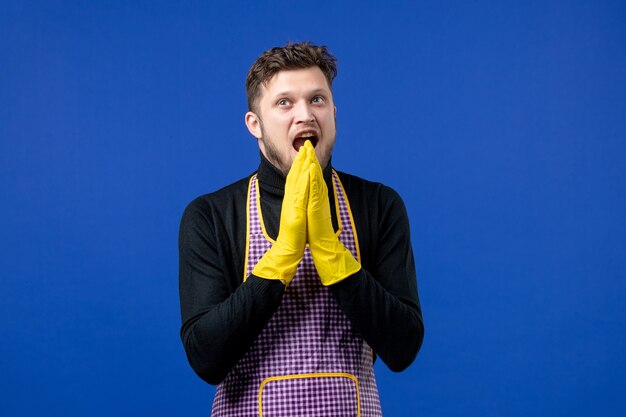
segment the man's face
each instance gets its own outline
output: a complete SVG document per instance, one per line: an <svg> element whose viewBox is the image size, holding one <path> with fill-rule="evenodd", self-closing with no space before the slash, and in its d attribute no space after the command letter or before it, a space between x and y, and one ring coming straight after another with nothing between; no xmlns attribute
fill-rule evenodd
<svg viewBox="0 0 626 417"><path fill-rule="evenodd" d="M247 112L246 117L246 124L250 132L257 138L260 149L264 156L276 167L286 175L295 159L298 150L308 138L315 148L315 154L323 168L327 166L334 145L336 132L335 117L336 110L330 88L322 71L317 66L304 69L288 70L279 72L271 78L267 84L261 87L261 95L257 103L257 113Z"/></svg>

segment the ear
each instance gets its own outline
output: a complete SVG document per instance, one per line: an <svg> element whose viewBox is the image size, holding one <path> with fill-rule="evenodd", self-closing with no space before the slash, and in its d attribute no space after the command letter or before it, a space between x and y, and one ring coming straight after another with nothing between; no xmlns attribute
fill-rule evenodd
<svg viewBox="0 0 626 417"><path fill-rule="evenodd" d="M334 110L334 116L336 119L337 108L335 105Z"/></svg>
<svg viewBox="0 0 626 417"><path fill-rule="evenodd" d="M260 119L255 113L249 111L245 115L245 123L249 131L252 135L258 139L262 138Z"/></svg>

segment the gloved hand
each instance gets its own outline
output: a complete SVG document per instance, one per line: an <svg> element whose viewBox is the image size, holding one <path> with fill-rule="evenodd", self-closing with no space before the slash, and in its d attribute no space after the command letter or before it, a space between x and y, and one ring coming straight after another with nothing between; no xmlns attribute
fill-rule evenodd
<svg viewBox="0 0 626 417"><path fill-rule="evenodd" d="M285 192L281 211L279 231L276 241L270 249L266 252L253 269L252 273L261 278L281 280L285 285L289 284L294 276L298 265L303 257L307 238L306 225L309 183L310 158L307 154L313 149L309 141L309 148L302 146L299 151L286 178Z"/></svg>
<svg viewBox="0 0 626 417"><path fill-rule="evenodd" d="M313 260L317 271L321 279L322 284L326 286L337 283L360 270L361 266L351 253L338 238L332 225L330 206L328 195L328 189L324 180L322 169L316 157L312 145L308 142L303 145L309 149L310 169L310 184L307 217L308 240Z"/></svg>

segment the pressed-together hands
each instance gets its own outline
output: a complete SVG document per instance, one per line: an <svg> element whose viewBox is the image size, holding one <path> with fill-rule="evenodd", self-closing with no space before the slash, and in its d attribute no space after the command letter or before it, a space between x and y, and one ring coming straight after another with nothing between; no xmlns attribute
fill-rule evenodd
<svg viewBox="0 0 626 417"><path fill-rule="evenodd" d="M361 266L351 253L339 240L332 226L328 189L324 180L322 170L310 141L306 141L299 151L286 178L285 192L281 212L279 233L275 243L262 257L253 270L254 275L268 279L277 279L288 285L295 274L297 267L303 256L305 247L308 241L314 263L323 285L331 285L344 279L360 270Z"/></svg>
<svg viewBox="0 0 626 417"><path fill-rule="evenodd" d="M263 278L280 280L287 285L293 279L298 265L303 256L307 238L306 231L308 198L309 190L310 163L305 147L301 147L286 178L285 190L281 212L279 232L275 243L261 258L252 271L254 275Z"/></svg>

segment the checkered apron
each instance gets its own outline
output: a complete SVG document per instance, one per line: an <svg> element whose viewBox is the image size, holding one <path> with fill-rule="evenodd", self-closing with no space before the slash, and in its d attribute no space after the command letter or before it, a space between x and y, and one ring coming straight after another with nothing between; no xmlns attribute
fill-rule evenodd
<svg viewBox="0 0 626 417"><path fill-rule="evenodd" d="M356 331L340 308L327 287L321 285L308 246L293 279L286 289L279 307L251 347L217 388L212 410L212 417L292 417L296 416L337 417L370 417L382 415L372 365L373 361L372 350ZM253 175L248 192L248 220L247 277L262 256L272 245L264 232L260 207L257 179ZM340 232L339 239L358 258L356 235L351 218L348 202L337 175L333 171L333 186L339 214Z"/></svg>

